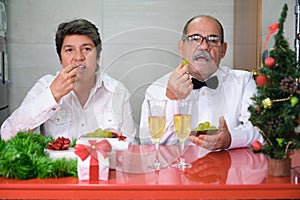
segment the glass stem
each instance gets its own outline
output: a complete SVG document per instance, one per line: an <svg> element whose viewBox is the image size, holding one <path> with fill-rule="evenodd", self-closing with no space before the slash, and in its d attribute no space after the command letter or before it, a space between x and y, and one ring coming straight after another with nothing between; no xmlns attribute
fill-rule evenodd
<svg viewBox="0 0 300 200"><path fill-rule="evenodd" d="M184 163L185 161L183 154L184 152L184 146L185 146L184 142L180 142L181 147L180 150L180 163Z"/></svg>
<svg viewBox="0 0 300 200"><path fill-rule="evenodd" d="M156 142L155 144L156 152L155 159L155 163L159 163L159 142Z"/></svg>

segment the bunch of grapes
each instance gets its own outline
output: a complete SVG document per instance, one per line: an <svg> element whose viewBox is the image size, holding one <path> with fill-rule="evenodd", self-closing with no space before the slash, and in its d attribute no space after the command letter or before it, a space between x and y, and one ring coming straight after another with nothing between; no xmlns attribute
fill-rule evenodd
<svg viewBox="0 0 300 200"><path fill-rule="evenodd" d="M203 123L199 123L197 127L192 130L190 135L193 135L198 136L202 134L208 134L208 133L210 134L217 133L215 132L219 130L215 127L217 126L211 126L210 122L207 122L207 121Z"/></svg>

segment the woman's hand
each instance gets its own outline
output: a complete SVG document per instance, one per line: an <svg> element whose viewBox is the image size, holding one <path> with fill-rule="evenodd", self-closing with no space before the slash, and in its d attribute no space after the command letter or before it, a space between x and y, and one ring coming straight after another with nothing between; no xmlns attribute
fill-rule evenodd
<svg viewBox="0 0 300 200"><path fill-rule="evenodd" d="M75 81L76 81L78 70L78 66L74 65L69 65L60 71L58 75L55 79L50 86L51 91L57 103L61 98L67 94L73 89Z"/></svg>

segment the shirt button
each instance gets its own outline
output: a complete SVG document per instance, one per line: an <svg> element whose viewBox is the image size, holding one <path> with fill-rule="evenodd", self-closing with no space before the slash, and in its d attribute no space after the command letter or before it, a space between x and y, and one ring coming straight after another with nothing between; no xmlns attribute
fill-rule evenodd
<svg viewBox="0 0 300 200"><path fill-rule="evenodd" d="M52 107L52 111L56 111L56 110L55 106L53 109Z"/></svg>
<svg viewBox="0 0 300 200"><path fill-rule="evenodd" d="M81 126L84 127L84 123L82 123Z"/></svg>

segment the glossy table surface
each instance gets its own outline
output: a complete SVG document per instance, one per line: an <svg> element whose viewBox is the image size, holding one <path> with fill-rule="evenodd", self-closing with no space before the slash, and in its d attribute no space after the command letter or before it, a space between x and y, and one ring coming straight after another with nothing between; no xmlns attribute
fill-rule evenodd
<svg viewBox="0 0 300 200"><path fill-rule="evenodd" d="M179 146L160 146L160 160L169 166L158 171L148 168L155 158L154 146L146 146L130 145L127 151L117 151L110 154L110 162L109 181L80 181L76 178L69 177L54 179L39 179L21 180L0 178L0 198L9 199L15 199L19 198L26 199L30 198L37 199L199 199L203 198L208 199L289 199L295 199L300 198L300 185L298 182L300 171L300 151L296 151L292 156L292 165L291 176L285 177L274 177L268 175L268 166L266 157L261 154L254 154L250 149L246 148L234 149L226 151L222 151L210 152L206 150L192 145L186 147L184 155L187 161L192 163L192 167L183 171L169 165L175 162L179 156Z"/></svg>

